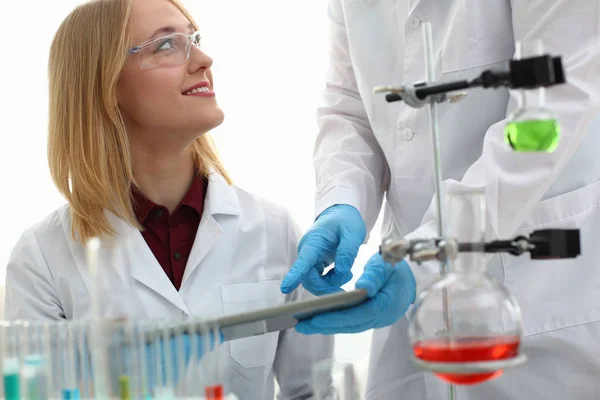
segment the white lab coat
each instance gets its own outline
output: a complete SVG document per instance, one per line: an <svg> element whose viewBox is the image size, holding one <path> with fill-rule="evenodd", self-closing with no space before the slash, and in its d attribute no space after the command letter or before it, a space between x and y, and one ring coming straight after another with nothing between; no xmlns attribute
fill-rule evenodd
<svg viewBox="0 0 600 400"><path fill-rule="evenodd" d="M103 302L120 303L141 318L158 318L176 316L212 317L244 312L310 296L303 289L285 297L280 290L281 280L296 258L299 233L288 213L281 208L228 184L218 173L211 173L209 181L203 215L186 268L180 291L176 290L158 263L138 230L111 214L108 219L118 231L118 238L128 242L129 247L124 256L123 269L130 268L134 293L121 293L128 285L122 276L113 279L117 298L103 298ZM80 319L89 317L92 310L90 301L93 282L85 263L84 247L71 239L70 215L68 207L63 207L35 226L25 231L13 251L7 269L5 314L7 319ZM333 337L305 336L291 330L235 340L225 344L220 348L221 365L227 365L226 384L240 399L261 400L274 398L274 376L278 379L281 399L302 399L311 393L311 367L314 362L332 357ZM100 259L115 258L104 249Z"/></svg>
<svg viewBox="0 0 600 400"><path fill-rule="evenodd" d="M445 193L450 193L466 188L485 188L489 238L506 238L544 227L581 228L583 254L576 260L530 262L528 255L517 258L506 254L490 259L489 274L504 283L521 304L524 320L524 350L530 362L492 382L458 390L458 400L550 399L597 399L600 392L600 261L600 159L597 155L600 147L600 0L329 0L331 34L330 66L323 105L317 114L320 126L314 157L317 181L316 214L335 203L353 204L361 213L371 230L385 198L382 236L430 237L436 235L433 170L427 108L413 109L400 102L388 104L382 96L371 94L375 86L426 81L421 23L431 22L435 52L435 70L440 81L473 79L486 69L505 68L515 49L515 40L541 38L548 53L562 56L568 84L548 89L546 107L554 112L562 127L562 140L553 154L526 154L513 152L503 141L504 118L517 106L514 94L504 89L472 89L461 103L440 105L441 153ZM447 399L447 387L431 374L421 372L407 359L411 356L406 317L394 325L374 332L367 399ZM420 291L436 274L439 267L412 265ZM474 230L459 214L451 217L463 223L463 229Z"/></svg>

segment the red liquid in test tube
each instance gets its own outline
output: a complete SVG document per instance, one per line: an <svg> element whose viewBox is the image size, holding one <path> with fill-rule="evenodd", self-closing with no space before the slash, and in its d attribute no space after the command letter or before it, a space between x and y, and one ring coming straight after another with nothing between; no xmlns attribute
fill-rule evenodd
<svg viewBox="0 0 600 400"><path fill-rule="evenodd" d="M480 362L487 362L513 358L517 356L521 338L512 336L499 336L497 337L464 337L426 340L415 343L413 347L415 356L421 360L431 362L457 363ZM487 373L464 374L434 373L441 379L451 383L469 385L481 383L500 376L504 371L499 370Z"/></svg>
<svg viewBox="0 0 600 400"><path fill-rule="evenodd" d="M222 385L213 385L205 387L205 396L206 400L224 400L224 390Z"/></svg>

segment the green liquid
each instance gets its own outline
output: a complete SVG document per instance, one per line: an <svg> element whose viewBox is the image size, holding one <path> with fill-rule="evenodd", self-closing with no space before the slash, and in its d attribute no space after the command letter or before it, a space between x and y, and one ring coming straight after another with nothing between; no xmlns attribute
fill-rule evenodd
<svg viewBox="0 0 600 400"><path fill-rule="evenodd" d="M552 152L557 148L560 138L560 127L558 123L554 118L549 120L533 120L508 123L505 129L505 140L507 144L516 151L521 152Z"/></svg>
<svg viewBox="0 0 600 400"><path fill-rule="evenodd" d="M119 387L120 397L118 397L122 400L131 400L131 396L130 385L129 377L125 376L121 376L120 378L119 376Z"/></svg>
<svg viewBox="0 0 600 400"><path fill-rule="evenodd" d="M20 381L19 374L4 374L4 394L6 400L21 400L20 389Z"/></svg>

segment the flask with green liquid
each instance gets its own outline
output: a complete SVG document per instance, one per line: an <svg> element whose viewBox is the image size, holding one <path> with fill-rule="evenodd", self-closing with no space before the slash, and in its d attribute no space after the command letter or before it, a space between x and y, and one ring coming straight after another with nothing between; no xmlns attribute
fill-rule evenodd
<svg viewBox="0 0 600 400"><path fill-rule="evenodd" d="M541 87L536 89L520 90L519 107L509 117L505 129L505 142L514 150L518 152L553 152L558 146L560 139L560 125L551 111L545 108L545 88ZM520 58L538 56L544 54L541 41L535 40L528 42L518 42L516 48L516 59Z"/></svg>

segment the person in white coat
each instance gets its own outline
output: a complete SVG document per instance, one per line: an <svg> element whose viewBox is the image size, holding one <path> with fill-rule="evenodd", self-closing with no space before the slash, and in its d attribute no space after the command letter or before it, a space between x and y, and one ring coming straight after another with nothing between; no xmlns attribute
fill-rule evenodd
<svg viewBox="0 0 600 400"><path fill-rule="evenodd" d="M403 102L391 103L372 93L374 86L426 82L421 24L432 23L436 75L441 82L474 78L487 69L507 69L517 41L541 40L546 53L562 57L567 83L546 90L546 105L561 123L561 141L554 153L516 153L504 143L503 132L507 118L517 107L517 93L504 89L470 90L467 97L457 104L442 105L439 112L443 189L446 195L471 188L485 191L488 239L504 239L543 228L580 228L582 255L575 260L538 261L506 255L489 258L488 274L503 283L520 303L524 321L522 346L529 363L485 384L457 387L458 400L547 399L596 399L600 390L600 346L596 343L600 332L600 246L600 160L596 155L600 144L600 0L448 0L329 0L329 15L331 34L330 61L324 104L318 110L320 129L314 152L316 175L316 222L301 240L298 259L282 284L282 292L289 293L301 284L315 294L334 292L352 277L351 267L361 244L374 225L385 197L382 237L437 237L429 122L427 111L406 106ZM413 354L408 337L406 312L416 294L440 271L402 261L396 266L386 266L379 255L372 256L356 286L368 289L370 300L352 309L320 316L297 327L304 333L357 332L377 327L373 334L367 399L445 400L448 394L447 385L433 375L419 370L409 359ZM470 229L467 216L451 215L452 220L462 222L461 230ZM323 268L335 260L335 269L322 276Z"/></svg>
<svg viewBox="0 0 600 400"><path fill-rule="evenodd" d="M69 203L24 232L12 252L7 266L5 315L8 320L77 320L91 317L94 309L90 299L95 283L86 263L84 243L93 236L128 244L120 247L119 269L131 272L131 276L111 277L112 296L101 298L97 310L107 303L128 310L132 319L163 319L175 316L209 318L245 312L314 296L305 291L286 296L279 291L281 281L296 256L300 234L287 210L234 186L217 157L207 132L222 123L224 116L215 99L211 58L201 50L196 23L177 0L96 0L77 7L62 23L51 46L49 67L50 87L49 162L53 180ZM280 399L304 399L312 395L311 370L314 363L333 356L333 338L325 336L309 337L292 330L226 342L220 348L221 365L228 366L223 379L231 391L244 399L274 399L274 381L277 377ZM100 259L114 259L111 248L101 248ZM130 284L117 279L131 279L131 293L120 292Z"/></svg>

